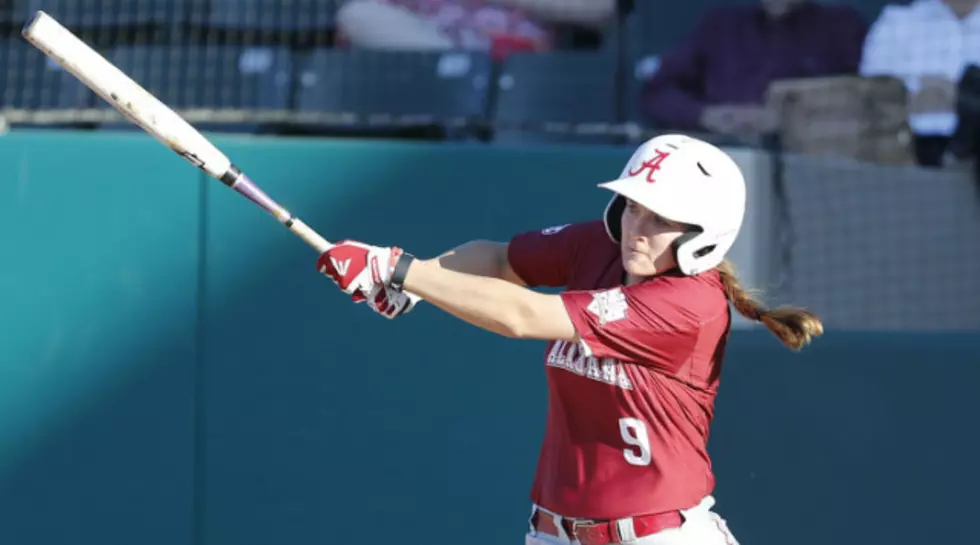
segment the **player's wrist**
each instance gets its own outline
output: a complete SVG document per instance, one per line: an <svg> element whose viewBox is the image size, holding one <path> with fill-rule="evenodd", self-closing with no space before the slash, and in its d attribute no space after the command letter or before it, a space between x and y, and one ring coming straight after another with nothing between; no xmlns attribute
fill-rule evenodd
<svg viewBox="0 0 980 545"><path fill-rule="evenodd" d="M405 280L412 265L416 260L415 256L407 252L402 251L398 257L393 268L389 282L389 286L396 291L401 292L404 286Z"/></svg>

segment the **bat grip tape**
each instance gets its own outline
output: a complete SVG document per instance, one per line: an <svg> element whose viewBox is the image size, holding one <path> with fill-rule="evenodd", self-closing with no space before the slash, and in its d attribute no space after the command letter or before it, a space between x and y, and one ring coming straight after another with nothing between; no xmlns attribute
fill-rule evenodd
<svg viewBox="0 0 980 545"><path fill-rule="evenodd" d="M241 171L235 164L231 164L228 169L219 179L222 183L229 187L234 187L242 175Z"/></svg>
<svg viewBox="0 0 980 545"><path fill-rule="evenodd" d="M286 210L280 206L271 199L248 179L236 165L230 164L226 172L218 178L221 182L230 188L234 189L249 198L277 217L286 227L290 227L294 224L295 218ZM235 187L242 183L242 187Z"/></svg>

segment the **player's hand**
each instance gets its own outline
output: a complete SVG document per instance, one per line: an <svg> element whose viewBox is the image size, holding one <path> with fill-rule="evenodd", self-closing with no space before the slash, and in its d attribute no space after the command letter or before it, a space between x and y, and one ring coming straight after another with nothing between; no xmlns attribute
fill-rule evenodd
<svg viewBox="0 0 980 545"><path fill-rule="evenodd" d="M386 291L395 292L387 287L396 264L403 251L396 247L378 247L364 244L356 241L344 240L322 254L317 261L318 270L335 282L342 291L352 296L353 301L357 303L384 296L390 303L392 298L387 295Z"/></svg>
<svg viewBox="0 0 980 545"><path fill-rule="evenodd" d="M393 319L399 316L410 312L421 298L413 294L395 290L389 287L384 287L377 290L377 292L367 298L367 305L374 311L388 319Z"/></svg>

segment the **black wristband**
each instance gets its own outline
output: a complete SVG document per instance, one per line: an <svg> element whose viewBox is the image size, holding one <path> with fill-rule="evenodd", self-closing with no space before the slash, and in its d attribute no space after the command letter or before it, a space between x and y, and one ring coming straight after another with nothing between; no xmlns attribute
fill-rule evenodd
<svg viewBox="0 0 980 545"><path fill-rule="evenodd" d="M390 287L397 291L401 291L409 268L415 258L411 253L403 252L396 264L389 283Z"/></svg>

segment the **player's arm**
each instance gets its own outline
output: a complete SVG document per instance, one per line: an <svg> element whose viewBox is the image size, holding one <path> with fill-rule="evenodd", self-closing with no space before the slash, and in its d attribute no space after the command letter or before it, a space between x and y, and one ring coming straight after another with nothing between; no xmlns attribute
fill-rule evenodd
<svg viewBox="0 0 980 545"><path fill-rule="evenodd" d="M406 277L404 289L419 296L441 309L469 323L508 337L553 340L575 340L575 333L561 299L555 295L542 294L526 288L538 286L557 287L566 285L576 259L578 243L586 226L580 224L557 226L518 234L506 244L480 242L472 243L435 259L415 262L409 270L413 277ZM480 274L491 270L498 274Z"/></svg>
<svg viewBox="0 0 980 545"><path fill-rule="evenodd" d="M525 285L524 281L515 273L508 259L508 243L485 240L475 240L460 245L445 252L433 260L437 266L443 269L468 274L499 279L519 285Z"/></svg>
<svg viewBox="0 0 980 545"><path fill-rule="evenodd" d="M468 322L503 335L522 338L557 339L570 338L567 319L558 297L539 294L526 288L539 286L556 287L565 285L577 256L577 243L582 227L565 225L517 234L506 244L482 240L463 244L432 259L413 263L416 273L410 284L401 283L401 289ZM318 258L317 268L357 301L370 300L378 311L390 317L407 308L405 298L393 302L386 286L393 273L393 249L371 246L355 241L339 241ZM420 289L409 287L417 282Z"/></svg>
<svg viewBox="0 0 980 545"><path fill-rule="evenodd" d="M455 247L428 261L444 270L504 280L513 284L532 287L539 286L557 287L565 284L575 253L575 227L558 226L547 229L520 233L508 242L499 242L481 239L470 241Z"/></svg>
<svg viewBox="0 0 980 545"><path fill-rule="evenodd" d="M471 324L501 335L514 338L577 341L577 335L560 296L539 293L501 279L458 272L441 266L440 258L429 260L417 260L410 266L405 277L404 289L420 296L433 305Z"/></svg>

